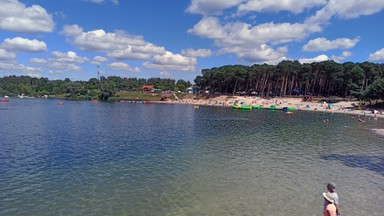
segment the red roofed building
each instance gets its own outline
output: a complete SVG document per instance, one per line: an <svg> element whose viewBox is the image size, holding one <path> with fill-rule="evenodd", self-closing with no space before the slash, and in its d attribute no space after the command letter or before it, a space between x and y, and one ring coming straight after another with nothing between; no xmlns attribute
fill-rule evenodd
<svg viewBox="0 0 384 216"><path fill-rule="evenodd" d="M142 91L145 92L149 92L153 91L154 87L153 85L143 85L142 87Z"/></svg>

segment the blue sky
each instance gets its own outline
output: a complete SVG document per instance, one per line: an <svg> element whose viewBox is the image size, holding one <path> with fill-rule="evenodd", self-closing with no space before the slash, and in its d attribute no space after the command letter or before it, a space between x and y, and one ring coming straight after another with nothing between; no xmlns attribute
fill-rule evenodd
<svg viewBox="0 0 384 216"><path fill-rule="evenodd" d="M97 77L97 70L103 76L113 76L147 78L156 77L188 80L192 82L202 69L234 64L251 65L257 63L277 64L283 60L298 60L302 63L327 60L332 60L342 63L347 61L358 62L369 61L379 63L384 63L384 32L383 28L384 14L384 0L165 0L65 0L61 1L23 0L0 0L0 77L12 75L25 75L55 79L87 80Z"/></svg>

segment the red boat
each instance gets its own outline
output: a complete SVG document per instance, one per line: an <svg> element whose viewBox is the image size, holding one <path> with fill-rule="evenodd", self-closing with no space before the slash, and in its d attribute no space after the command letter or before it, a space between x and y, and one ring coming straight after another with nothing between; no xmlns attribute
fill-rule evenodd
<svg viewBox="0 0 384 216"><path fill-rule="evenodd" d="M9 99L0 99L0 102L9 102Z"/></svg>

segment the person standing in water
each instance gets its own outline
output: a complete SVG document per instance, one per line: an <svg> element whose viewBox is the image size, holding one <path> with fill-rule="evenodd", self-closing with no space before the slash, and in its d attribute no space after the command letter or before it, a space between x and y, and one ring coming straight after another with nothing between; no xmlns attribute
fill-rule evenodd
<svg viewBox="0 0 384 216"><path fill-rule="evenodd" d="M330 192L325 192L323 193L324 203L323 216L336 216L336 207L333 202L334 197L333 196Z"/></svg>
<svg viewBox="0 0 384 216"><path fill-rule="evenodd" d="M327 184L327 188L328 192L330 192L333 197L333 202L336 208L336 215L340 215L339 206L339 199L338 195L336 191L336 184L333 182L331 182ZM324 208L326 206L325 202L324 204Z"/></svg>

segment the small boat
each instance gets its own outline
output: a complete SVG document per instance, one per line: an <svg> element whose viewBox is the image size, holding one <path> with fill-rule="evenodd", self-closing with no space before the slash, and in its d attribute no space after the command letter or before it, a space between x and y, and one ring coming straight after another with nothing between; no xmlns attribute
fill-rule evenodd
<svg viewBox="0 0 384 216"><path fill-rule="evenodd" d="M92 103L98 102L98 100L90 100L90 102L94 102Z"/></svg>
<svg viewBox="0 0 384 216"><path fill-rule="evenodd" d="M294 107L283 107L282 110L285 111L295 111L298 109Z"/></svg>
<svg viewBox="0 0 384 216"><path fill-rule="evenodd" d="M262 109L264 107L262 106L252 106L252 109Z"/></svg>
<svg viewBox="0 0 384 216"><path fill-rule="evenodd" d="M248 110L252 110L252 106L242 105L233 105L232 108L235 109Z"/></svg>
<svg viewBox="0 0 384 216"><path fill-rule="evenodd" d="M269 110L277 110L277 107L275 105L271 105L269 108Z"/></svg>
<svg viewBox="0 0 384 216"><path fill-rule="evenodd" d="M58 101L58 105L64 105L64 102L60 101L59 103Z"/></svg>
<svg viewBox="0 0 384 216"><path fill-rule="evenodd" d="M9 99L7 98L2 98L4 99L0 99L0 102L9 102Z"/></svg>

